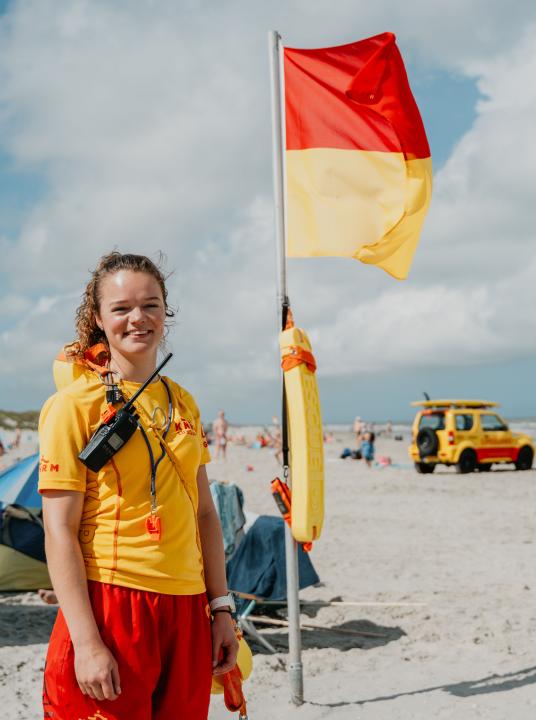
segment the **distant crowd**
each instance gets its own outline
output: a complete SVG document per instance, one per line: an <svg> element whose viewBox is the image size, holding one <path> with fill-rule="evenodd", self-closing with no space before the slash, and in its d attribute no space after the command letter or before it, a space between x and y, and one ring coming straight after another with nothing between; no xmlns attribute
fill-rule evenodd
<svg viewBox="0 0 536 720"><path fill-rule="evenodd" d="M274 450L274 455L278 462L282 463L282 436L279 422L276 417L272 417L272 428L265 427L257 433L254 440L248 440L242 432L232 434L229 430L229 424L226 418L224 410L220 410L212 424L208 425L206 431L206 435L209 445L213 446L213 455L215 460L219 459L226 460L228 445L232 444L240 446L245 446L254 449L270 448Z"/></svg>
<svg viewBox="0 0 536 720"><path fill-rule="evenodd" d="M253 449L261 449L268 448L273 450L274 456L278 462L282 463L282 436L280 423L277 417L273 417L271 426L266 426L257 432L253 438L247 438L243 432L231 432L224 410L220 410L216 418L211 424L207 425L206 432L207 442L212 446L213 456L215 460L221 459L226 461L229 444L243 446ZM374 460L376 436L380 434L388 439L393 437L393 422L389 421L377 431L373 422L367 422L357 415L351 428L355 439L355 450L345 449L343 456L347 457L351 456L355 459L363 459L367 465L371 466ZM325 431L323 437L324 443L335 443L335 437L332 431Z"/></svg>

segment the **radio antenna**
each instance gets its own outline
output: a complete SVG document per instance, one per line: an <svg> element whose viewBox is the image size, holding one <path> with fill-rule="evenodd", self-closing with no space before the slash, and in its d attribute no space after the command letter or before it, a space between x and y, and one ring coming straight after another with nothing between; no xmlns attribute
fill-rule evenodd
<svg viewBox="0 0 536 720"><path fill-rule="evenodd" d="M164 366L166 365L173 355L173 353L169 353L151 375L143 384L123 407L122 410L129 412L134 402L159 373Z"/></svg>

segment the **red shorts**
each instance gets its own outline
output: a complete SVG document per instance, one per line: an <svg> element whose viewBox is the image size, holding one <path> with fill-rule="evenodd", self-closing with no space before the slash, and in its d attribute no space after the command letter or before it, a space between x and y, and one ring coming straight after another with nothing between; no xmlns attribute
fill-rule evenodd
<svg viewBox="0 0 536 720"><path fill-rule="evenodd" d="M212 676L212 658L211 623L205 594L186 596L160 594L89 581L88 586L92 608L102 639L118 662L121 692L117 700L93 700L81 692L75 676L73 647L63 615L60 609L50 640L45 669L43 699L44 719L51 720L207 720Z"/></svg>

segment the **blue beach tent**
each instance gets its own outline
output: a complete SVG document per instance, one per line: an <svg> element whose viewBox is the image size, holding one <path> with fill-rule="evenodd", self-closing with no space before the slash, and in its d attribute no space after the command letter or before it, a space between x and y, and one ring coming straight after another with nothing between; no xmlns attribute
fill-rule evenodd
<svg viewBox="0 0 536 720"><path fill-rule="evenodd" d="M31 508L34 512L42 506L41 498L37 491L39 460L39 454L34 454L22 460L0 473L0 591L19 591L50 587L50 581L44 559L44 548L42 530L36 525L35 514L32 522L27 521L28 512L24 508ZM16 504L25 507L21 508L7 507Z"/></svg>
<svg viewBox="0 0 536 720"><path fill-rule="evenodd" d="M36 453L16 463L0 473L0 506L15 503L31 508L41 508L42 504L41 497L37 491L39 460L39 454Z"/></svg>

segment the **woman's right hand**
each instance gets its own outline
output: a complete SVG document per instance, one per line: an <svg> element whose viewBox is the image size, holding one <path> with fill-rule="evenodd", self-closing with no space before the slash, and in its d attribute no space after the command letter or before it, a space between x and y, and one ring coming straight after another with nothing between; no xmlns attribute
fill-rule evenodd
<svg viewBox="0 0 536 720"><path fill-rule="evenodd" d="M75 674L82 693L96 700L115 700L121 692L118 664L110 651L101 640L75 649Z"/></svg>

